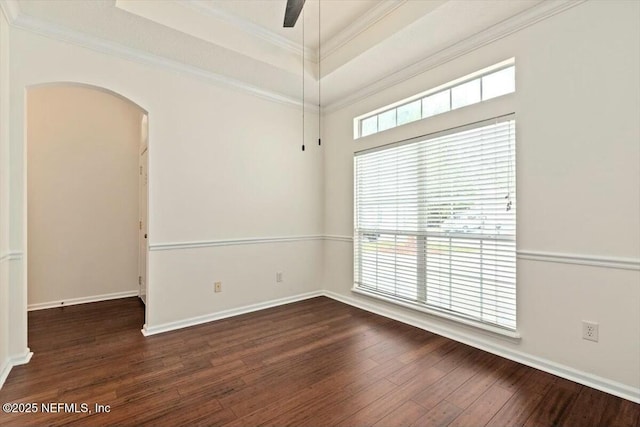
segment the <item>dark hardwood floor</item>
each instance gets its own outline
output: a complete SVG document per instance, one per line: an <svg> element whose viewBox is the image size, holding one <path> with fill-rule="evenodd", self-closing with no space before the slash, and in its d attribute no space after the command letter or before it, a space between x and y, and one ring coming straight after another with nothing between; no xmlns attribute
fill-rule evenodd
<svg viewBox="0 0 640 427"><path fill-rule="evenodd" d="M117 425L318 426L632 426L640 425L639 405L450 340L322 297L147 338L140 334L144 311L137 297L29 313L29 342L34 355L30 364L14 368L0 393L0 402L36 403L38 413L14 414L0 413L0 425ZM67 412L55 402L76 403L78 413ZM95 404L110 405L110 413L95 413ZM42 413L42 406L58 409L58 413Z"/></svg>

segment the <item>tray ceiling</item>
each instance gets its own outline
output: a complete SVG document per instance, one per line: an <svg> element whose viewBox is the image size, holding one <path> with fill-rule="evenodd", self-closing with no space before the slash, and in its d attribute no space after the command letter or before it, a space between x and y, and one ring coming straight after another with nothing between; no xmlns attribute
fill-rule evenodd
<svg viewBox="0 0 640 427"><path fill-rule="evenodd" d="M304 26L305 67L308 101L314 103L314 91L317 86L319 57L322 73L323 105L330 105L439 52L509 19L539 6L542 0L505 1L501 0L320 0L320 40L318 36L318 0L306 0L303 19L292 29L282 28L286 0L105 0L79 1L53 0L0 0L17 11L23 27L49 28L49 32L102 41L183 64L199 72L207 73L292 100L300 99L302 64L302 30Z"/></svg>

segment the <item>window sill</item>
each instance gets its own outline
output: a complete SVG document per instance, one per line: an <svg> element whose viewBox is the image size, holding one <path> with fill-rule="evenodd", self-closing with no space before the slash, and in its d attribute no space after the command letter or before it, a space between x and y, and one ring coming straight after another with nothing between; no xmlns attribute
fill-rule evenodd
<svg viewBox="0 0 640 427"><path fill-rule="evenodd" d="M419 304L397 300L374 291L370 291L359 288L354 284L352 292L379 300L402 307L421 312L451 321L465 326L469 326L484 331L489 332L499 338L507 338L511 341L519 341L521 337L518 331L513 331L475 321L470 319L466 319L448 314L442 311L431 309Z"/></svg>

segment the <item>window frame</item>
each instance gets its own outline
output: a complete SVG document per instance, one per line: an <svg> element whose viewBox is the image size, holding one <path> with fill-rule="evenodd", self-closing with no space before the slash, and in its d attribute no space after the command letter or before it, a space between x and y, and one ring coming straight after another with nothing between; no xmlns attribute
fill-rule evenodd
<svg viewBox="0 0 640 427"><path fill-rule="evenodd" d="M362 294L415 310L423 312L488 331L503 336L515 339L520 338L517 328L517 318L514 329L484 322L476 319L453 313L449 310L441 309L427 304L426 301L416 302L409 300L403 300L399 297L357 285L358 279L354 276L352 292ZM416 137L354 152L354 163L358 156L378 151L386 150L404 145L433 139L464 132L468 130L479 128L486 124L513 120L515 128L516 117L515 113L511 113L455 127L442 131ZM357 213L356 199L358 182L355 175L356 171L354 166L354 244L357 240ZM516 243L516 236L514 231L513 244L514 267L515 269ZM356 274L356 258L358 249L354 247L354 274ZM514 144L513 149L514 157L516 150L516 136L514 133L513 140ZM516 178L516 168L513 172L514 193ZM514 309L517 316L517 300L514 300ZM514 284L514 298L516 298L517 284ZM416 274L420 274L421 269L419 267ZM517 216L514 220L517 224ZM479 239L484 240L480 235ZM424 284L426 290L426 280ZM514 280L518 281L516 276Z"/></svg>
<svg viewBox="0 0 640 427"><path fill-rule="evenodd" d="M439 115L449 113L455 110L478 104L510 94L515 92L515 58L509 59L477 71L428 90L361 115L354 118L354 140L377 134L381 132L411 123L423 120ZM495 74L510 68L514 68L514 90L503 94L486 99L483 99L483 79L488 76ZM479 101L453 108L453 99L452 90L478 79L480 88L480 97ZM431 96L449 91L449 109L429 116L424 117L424 100ZM379 118L376 119L377 123L375 132L363 134L363 121L376 117L396 109L396 125L380 131ZM400 125L397 124L397 109L417 101L420 100L420 118Z"/></svg>

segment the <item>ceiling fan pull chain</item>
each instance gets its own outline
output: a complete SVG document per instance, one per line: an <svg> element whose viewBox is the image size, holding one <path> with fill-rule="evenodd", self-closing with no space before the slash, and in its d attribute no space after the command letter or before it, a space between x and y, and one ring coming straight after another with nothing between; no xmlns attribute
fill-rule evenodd
<svg viewBox="0 0 640 427"><path fill-rule="evenodd" d="M304 47L305 39L305 28L304 9L302 12L302 151L305 152L305 80L305 45Z"/></svg>
<svg viewBox="0 0 640 427"><path fill-rule="evenodd" d="M321 126L322 122L321 115L322 117L321 102L321 80L322 76L321 71L321 9L320 4L321 0L318 0L318 47L317 51L318 63L318 146L321 146L321 137L322 128Z"/></svg>

